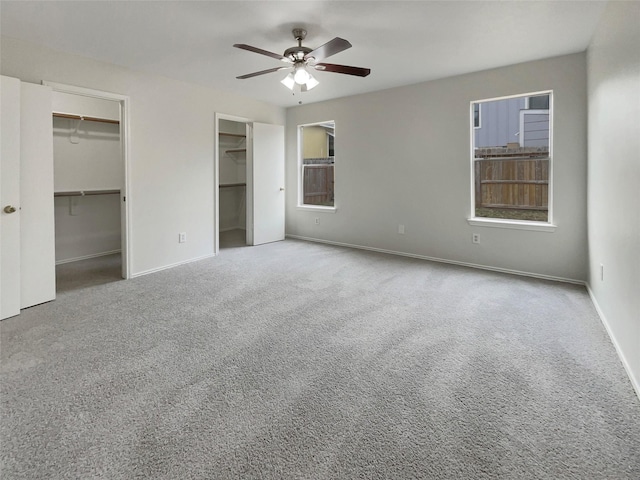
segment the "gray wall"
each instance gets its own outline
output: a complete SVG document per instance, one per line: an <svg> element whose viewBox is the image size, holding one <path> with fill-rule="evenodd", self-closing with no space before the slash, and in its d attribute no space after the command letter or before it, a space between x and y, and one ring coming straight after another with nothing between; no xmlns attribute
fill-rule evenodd
<svg viewBox="0 0 640 480"><path fill-rule="evenodd" d="M404 87L287 109L287 192L297 192L296 126L301 124L332 120L336 121L336 214L296 209L297 197L292 194L287 195L287 233L293 235L556 277L584 281L587 277L586 172L586 61L584 53L580 53ZM468 225L471 190L469 104L473 100L538 91L552 89L555 95L554 222L558 226L554 233L473 226ZM481 245L471 243L472 233L481 234ZM406 225L406 234L398 234L398 224Z"/></svg>
<svg viewBox="0 0 640 480"><path fill-rule="evenodd" d="M590 289L626 367L635 384L636 390L640 396L640 214L638 210L640 202L640 30L637 25L640 14L640 2L609 2L588 53L589 115L589 181L588 185L589 237L589 271L588 280ZM601 276L600 265L604 265L604 280Z"/></svg>

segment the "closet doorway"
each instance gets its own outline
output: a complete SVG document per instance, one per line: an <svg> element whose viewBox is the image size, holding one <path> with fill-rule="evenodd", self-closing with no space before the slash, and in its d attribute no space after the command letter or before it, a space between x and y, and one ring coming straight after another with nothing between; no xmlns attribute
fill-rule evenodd
<svg viewBox="0 0 640 480"><path fill-rule="evenodd" d="M283 240L285 236L284 139L284 126L280 125L258 123L245 118L215 113L214 204L214 254L218 254L221 248L263 244Z"/></svg>
<svg viewBox="0 0 640 480"><path fill-rule="evenodd" d="M124 96L77 87L48 83L53 88L52 108L54 172L55 249L57 286L58 292L129 278L128 233L127 162L127 117L128 99Z"/></svg>
<svg viewBox="0 0 640 480"><path fill-rule="evenodd" d="M218 198L216 202L218 213L218 249L242 247L251 243L247 235L247 138L248 131L247 119L220 115L217 121L217 157Z"/></svg>

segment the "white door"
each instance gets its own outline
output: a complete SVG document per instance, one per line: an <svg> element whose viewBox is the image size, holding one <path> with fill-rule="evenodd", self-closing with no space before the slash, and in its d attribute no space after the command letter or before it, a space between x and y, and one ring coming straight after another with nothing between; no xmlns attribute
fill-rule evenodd
<svg viewBox="0 0 640 480"><path fill-rule="evenodd" d="M1 128L0 161L0 278L0 319L20 314L20 170L20 83L18 79L2 76L0 86L0 118Z"/></svg>
<svg viewBox="0 0 640 480"><path fill-rule="evenodd" d="M284 148L284 126L265 124L253 122L247 128L247 188L247 214L248 218L247 229L247 244L256 245L283 240L285 235Z"/></svg>
<svg viewBox="0 0 640 480"><path fill-rule="evenodd" d="M20 196L21 200L20 223L20 245L21 253L20 276L21 293L20 298L20 308L25 308L55 299L55 260L54 187L53 140L52 115L52 91L50 87L27 83L21 83L20 160Z"/></svg>

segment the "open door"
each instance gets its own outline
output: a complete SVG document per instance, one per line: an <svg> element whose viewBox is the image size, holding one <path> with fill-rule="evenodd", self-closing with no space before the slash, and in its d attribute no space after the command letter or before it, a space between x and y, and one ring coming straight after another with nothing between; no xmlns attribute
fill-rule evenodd
<svg viewBox="0 0 640 480"><path fill-rule="evenodd" d="M20 314L20 197L20 120L21 108L20 95L21 85L18 79L2 76L1 80L0 97L1 109L0 194L1 199L0 214L0 320Z"/></svg>
<svg viewBox="0 0 640 480"><path fill-rule="evenodd" d="M20 157L21 167L20 174L21 216L20 223L21 262L20 271L21 297L21 309L53 300L56 296L55 256L54 191L53 139L51 113L52 91L50 87L22 82L21 87L21 152Z"/></svg>
<svg viewBox="0 0 640 480"><path fill-rule="evenodd" d="M55 273L53 195L53 163L51 117L51 88L22 82L16 79L2 77L2 162L1 166L2 188L2 209L0 263L1 268L0 299L1 318L5 318L19 314L21 309L55 299Z"/></svg>
<svg viewBox="0 0 640 480"><path fill-rule="evenodd" d="M285 236L284 147L284 127L280 125L264 124L255 122L247 124L247 191L247 244L256 245L283 240Z"/></svg>

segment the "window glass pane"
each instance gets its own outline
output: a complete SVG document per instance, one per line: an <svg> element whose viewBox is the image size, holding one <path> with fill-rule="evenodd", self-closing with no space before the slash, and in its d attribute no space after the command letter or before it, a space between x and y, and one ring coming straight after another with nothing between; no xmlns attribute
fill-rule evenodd
<svg viewBox="0 0 640 480"><path fill-rule="evenodd" d="M335 152L334 142L335 136L335 122L324 122L319 124L300 126L302 143L301 148L302 155L301 164L301 174L302 192L301 205L334 206L335 201L334 194L334 174Z"/></svg>
<svg viewBox="0 0 640 480"><path fill-rule="evenodd" d="M549 110L549 95L545 95L541 96L529 97L529 109L544 109Z"/></svg>
<svg viewBox="0 0 640 480"><path fill-rule="evenodd" d="M474 126L475 128L479 128L480 126L480 104L476 103L475 105L474 103Z"/></svg>
<svg viewBox="0 0 640 480"><path fill-rule="evenodd" d="M527 95L519 97L483 102L479 103L483 114L482 128L474 130L473 163L475 217L494 218L547 222L550 157L550 112L544 108L525 109ZM529 108L533 99L543 99L532 102L538 107L544 104L549 105L550 95L529 97Z"/></svg>

